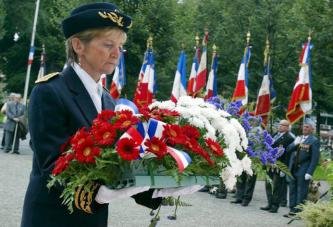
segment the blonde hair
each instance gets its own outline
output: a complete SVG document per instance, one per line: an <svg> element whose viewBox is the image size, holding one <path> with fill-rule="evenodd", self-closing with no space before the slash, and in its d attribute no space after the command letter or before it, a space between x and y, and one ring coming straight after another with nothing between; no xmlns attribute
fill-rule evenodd
<svg viewBox="0 0 333 227"><path fill-rule="evenodd" d="M74 62L79 63L79 60L77 55L73 48L72 44L72 40L73 38L77 38L85 44L89 43L93 38L110 33L110 35L116 31L117 32L121 32L123 36L124 42L124 44L127 38L127 34L121 29L117 27L105 27L103 28L96 28L83 31L73 35L66 40L66 46L67 64L70 64Z"/></svg>

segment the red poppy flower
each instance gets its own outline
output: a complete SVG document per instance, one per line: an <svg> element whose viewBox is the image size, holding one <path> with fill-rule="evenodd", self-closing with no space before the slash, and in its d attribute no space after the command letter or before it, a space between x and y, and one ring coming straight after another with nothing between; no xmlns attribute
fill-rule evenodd
<svg viewBox="0 0 333 227"><path fill-rule="evenodd" d="M159 158L161 159L162 158L167 154L167 147L165 143L160 139L156 137L154 137L152 138L147 140L144 144L147 148L146 150L154 154Z"/></svg>
<svg viewBox="0 0 333 227"><path fill-rule="evenodd" d="M210 138L206 139L205 138L205 142L208 147L213 153L214 154L217 156L223 156L223 150L219 143L218 143Z"/></svg>
<svg viewBox="0 0 333 227"><path fill-rule="evenodd" d="M118 141L116 146L116 150L122 159L130 161L133 160L137 160L135 159L139 158L139 145L133 140L129 138L123 138Z"/></svg>
<svg viewBox="0 0 333 227"><path fill-rule="evenodd" d="M115 142L116 132L116 131L112 124L104 122L100 124L99 127L93 127L91 131L95 140L98 145L105 146L111 145Z"/></svg>

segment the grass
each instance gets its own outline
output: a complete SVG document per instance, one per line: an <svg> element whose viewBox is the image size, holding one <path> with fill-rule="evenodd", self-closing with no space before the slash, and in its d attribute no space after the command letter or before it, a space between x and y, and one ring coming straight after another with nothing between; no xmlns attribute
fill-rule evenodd
<svg viewBox="0 0 333 227"><path fill-rule="evenodd" d="M326 181L327 179L327 175L326 171L327 172L323 166L322 165L318 165L314 173L314 176L313 176L315 180L321 180Z"/></svg>

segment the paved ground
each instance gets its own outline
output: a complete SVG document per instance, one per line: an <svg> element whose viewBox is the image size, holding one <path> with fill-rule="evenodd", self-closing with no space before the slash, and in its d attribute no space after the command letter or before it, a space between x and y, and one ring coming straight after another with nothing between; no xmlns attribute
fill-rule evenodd
<svg viewBox="0 0 333 227"><path fill-rule="evenodd" d="M288 208L280 208L279 213L273 214L260 210L259 207L266 205L264 182L258 181L256 186L253 200L248 207L244 207L230 203L233 194L229 194L227 199L217 199L207 193L198 192L192 195L184 196L181 201L192 204L192 206L178 208L178 220L167 220L167 216L173 213L173 207L169 206L163 206L161 210L161 219L157 226L174 226L181 227L202 226L235 227L263 227L268 226L272 227L285 226L297 227L304 226L304 222L296 221L287 226L289 219L282 217L282 215L288 212ZM0 151L0 200L1 204L0 209L0 227L19 227L21 218L23 201L31 167L32 153L28 145L28 140L21 142L20 155L6 154ZM132 199L126 199L110 205L109 226L129 227L133 226L138 227L147 227L150 222L149 210L143 207L136 205ZM2 138L2 129L0 129L0 138Z"/></svg>

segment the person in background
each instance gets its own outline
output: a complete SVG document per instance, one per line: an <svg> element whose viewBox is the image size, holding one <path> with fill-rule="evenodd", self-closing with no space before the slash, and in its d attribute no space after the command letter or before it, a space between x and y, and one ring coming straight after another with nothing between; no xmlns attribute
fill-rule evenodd
<svg viewBox="0 0 333 227"><path fill-rule="evenodd" d="M306 119L303 124L302 135L297 137L296 138L293 143L288 146L287 151L291 153L289 168L293 178L290 179L289 188L289 203L290 213L283 215L286 217L291 217L296 215L296 213L302 211L297 206L305 202L307 197L309 184L320 158L320 153L319 148L320 146L318 138L312 134L315 128L315 123L310 119Z"/></svg>
<svg viewBox="0 0 333 227"><path fill-rule="evenodd" d="M13 150L14 155L15 154L19 154L19 142L20 140L18 130L18 126L21 118L24 116L25 112L25 107L21 102L21 95L19 94L14 94L14 96L13 101L8 102L6 106L6 121L4 125L5 141L4 152L7 153Z"/></svg>
<svg viewBox="0 0 333 227"><path fill-rule="evenodd" d="M29 130L31 138L30 142L33 152L33 164L30 179L25 197L21 223L21 227L70 227L74 226L87 227L108 227L108 205L112 198L123 196L132 196L137 203L156 210L161 203L162 198L152 198L153 190L146 191L147 187L133 187L116 190L110 190L106 186L95 183L93 192L89 193L82 188L76 192L74 212L70 214L60 197L63 187L48 189L46 185L50 179L50 175L55 163L61 152L61 148L78 129L91 126L93 121L102 109L114 110L115 102L107 91L101 88L99 81L102 74L111 74L117 66L121 51L127 37L126 33L132 24L131 18L120 12L116 5L109 3L92 3L80 6L72 11L70 15L62 23L62 28L66 39L67 67L60 73L49 74L36 81L36 85L31 92L29 106Z"/></svg>
<svg viewBox="0 0 333 227"><path fill-rule="evenodd" d="M7 103L13 101L14 99L15 93L10 93L9 97L8 95L8 100L5 102L1 108L1 113L4 114L3 123L6 123L7 118L6 115ZM5 143L5 134L3 131L3 135L1 143L1 149L4 149Z"/></svg>
<svg viewBox="0 0 333 227"><path fill-rule="evenodd" d="M265 185L267 199L268 205L259 209L264 210L274 213L277 213L281 202L284 198L286 201L287 191L287 187L286 176L283 172L271 167L266 167L266 171L271 181L266 180ZM290 127L290 123L286 120L281 120L279 123L278 131L273 137L273 142L272 147L274 148L278 147L284 149L284 153L277 159L287 166L289 165L289 159L290 155L286 151L286 147L294 141L294 137L289 133Z"/></svg>

